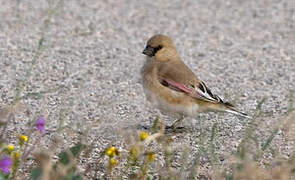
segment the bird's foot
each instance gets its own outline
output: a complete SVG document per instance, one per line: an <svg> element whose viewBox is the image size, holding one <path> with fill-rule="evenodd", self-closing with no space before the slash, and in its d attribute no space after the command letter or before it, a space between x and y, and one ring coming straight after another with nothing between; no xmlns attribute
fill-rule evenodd
<svg viewBox="0 0 295 180"><path fill-rule="evenodd" d="M165 129L165 133L181 133L186 132L187 129L185 127L181 126L175 127L177 126L170 125L172 126L166 126Z"/></svg>

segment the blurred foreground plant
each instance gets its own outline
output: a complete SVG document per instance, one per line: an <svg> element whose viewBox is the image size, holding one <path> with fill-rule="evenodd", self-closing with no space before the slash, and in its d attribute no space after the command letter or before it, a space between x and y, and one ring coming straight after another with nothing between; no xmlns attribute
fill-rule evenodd
<svg viewBox="0 0 295 180"><path fill-rule="evenodd" d="M61 179L78 180L82 179L82 177L81 173L77 171L76 161L81 153L85 148L85 145L79 143L65 151L61 152L58 156L59 158L57 162L53 164L52 158L51 160L50 154L42 152L34 154L36 160L38 164L37 168L32 169L31 174L31 178L35 180L40 179Z"/></svg>

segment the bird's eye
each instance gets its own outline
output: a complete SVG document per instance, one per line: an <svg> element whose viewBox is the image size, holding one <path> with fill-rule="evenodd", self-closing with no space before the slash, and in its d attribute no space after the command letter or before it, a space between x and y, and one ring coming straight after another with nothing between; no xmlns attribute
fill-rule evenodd
<svg viewBox="0 0 295 180"><path fill-rule="evenodd" d="M154 54L158 53L156 52L163 48L163 47L164 46L160 45L155 48L154 49Z"/></svg>

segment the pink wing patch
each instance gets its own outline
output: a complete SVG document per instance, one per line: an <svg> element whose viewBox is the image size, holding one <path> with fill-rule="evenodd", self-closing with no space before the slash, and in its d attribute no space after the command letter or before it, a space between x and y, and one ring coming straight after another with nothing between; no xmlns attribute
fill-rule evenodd
<svg viewBox="0 0 295 180"><path fill-rule="evenodd" d="M162 84L176 91L178 91L186 93L192 97L201 99L206 101L210 101L210 102L226 104L227 105L232 107L234 106L229 103L225 102L223 102L222 99L215 95L207 88L203 82L200 83L200 86L195 88L193 87L190 88L185 85L181 83L178 83L174 81L162 78ZM198 88L201 87L202 89Z"/></svg>
<svg viewBox="0 0 295 180"><path fill-rule="evenodd" d="M188 94L193 97L197 98L201 98L202 96L195 91L195 89L191 88L189 88L183 84L182 83L178 83L174 81L166 79L164 79L162 80L167 83L165 84L172 89L175 89L173 90L184 92Z"/></svg>
<svg viewBox="0 0 295 180"><path fill-rule="evenodd" d="M192 89L187 88L186 86L180 83L177 83L177 82L166 79L162 79L167 82L169 86L173 86L172 87L177 89L181 91L183 91L190 94L192 93Z"/></svg>

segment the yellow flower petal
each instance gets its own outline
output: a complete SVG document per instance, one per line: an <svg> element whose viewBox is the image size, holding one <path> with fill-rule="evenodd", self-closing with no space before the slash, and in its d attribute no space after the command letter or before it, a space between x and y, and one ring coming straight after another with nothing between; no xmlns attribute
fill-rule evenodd
<svg viewBox="0 0 295 180"><path fill-rule="evenodd" d="M14 152L14 156L16 160L17 159L20 157L20 153L18 152Z"/></svg>
<svg viewBox="0 0 295 180"><path fill-rule="evenodd" d="M22 135L19 137L20 141L25 142L29 141L28 140L28 137L24 135Z"/></svg>
<svg viewBox="0 0 295 180"><path fill-rule="evenodd" d="M140 140L143 141L150 135L146 132L145 131L141 131L139 137L140 135Z"/></svg>
<svg viewBox="0 0 295 180"><path fill-rule="evenodd" d="M14 146L12 145L8 145L7 148L8 151L11 152L14 150Z"/></svg>
<svg viewBox="0 0 295 180"><path fill-rule="evenodd" d="M110 165L113 166L114 166L118 163L117 160L116 160L113 158L112 157L109 161Z"/></svg>
<svg viewBox="0 0 295 180"><path fill-rule="evenodd" d="M114 147L111 147L107 149L106 154L111 158L112 158L117 155L119 155L119 151Z"/></svg>
<svg viewBox="0 0 295 180"><path fill-rule="evenodd" d="M148 159L149 162L153 162L155 158L156 154L154 153L150 153L147 155Z"/></svg>

